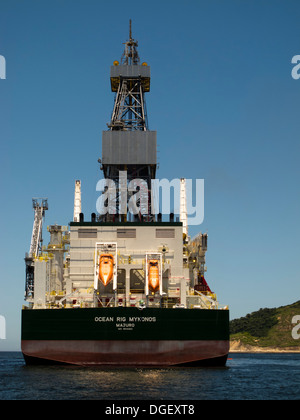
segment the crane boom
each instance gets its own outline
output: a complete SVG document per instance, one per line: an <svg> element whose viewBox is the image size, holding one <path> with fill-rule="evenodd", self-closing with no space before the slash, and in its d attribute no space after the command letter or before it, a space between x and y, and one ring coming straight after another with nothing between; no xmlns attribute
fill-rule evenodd
<svg viewBox="0 0 300 420"><path fill-rule="evenodd" d="M34 221L31 240L29 255L29 257L33 257L38 255L41 247L42 239L42 229L43 219L45 214L45 210L49 209L48 208L48 204L47 199L35 199L35 198L31 201L33 201L33 208L35 212Z"/></svg>
<svg viewBox="0 0 300 420"><path fill-rule="evenodd" d="M40 254L42 247L42 231L43 219L45 215L45 211L48 210L48 203L46 198L33 198L32 200L34 212L34 220L31 239L29 254L26 254L25 258L26 270L25 298L27 301L32 301L34 294L34 259Z"/></svg>

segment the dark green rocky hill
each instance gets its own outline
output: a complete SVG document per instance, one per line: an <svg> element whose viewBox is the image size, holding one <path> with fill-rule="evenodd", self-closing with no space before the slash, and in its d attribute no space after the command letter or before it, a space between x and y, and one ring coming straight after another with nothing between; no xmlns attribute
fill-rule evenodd
<svg viewBox="0 0 300 420"><path fill-rule="evenodd" d="M292 304L276 308L265 308L247 315L239 319L232 320L230 323L231 343L233 351L238 350L245 351L254 347L265 349L272 349L290 351L300 351L300 338L296 339L292 335L293 330L298 324L292 323L293 317L300 314L300 300ZM300 335L300 327L296 332Z"/></svg>

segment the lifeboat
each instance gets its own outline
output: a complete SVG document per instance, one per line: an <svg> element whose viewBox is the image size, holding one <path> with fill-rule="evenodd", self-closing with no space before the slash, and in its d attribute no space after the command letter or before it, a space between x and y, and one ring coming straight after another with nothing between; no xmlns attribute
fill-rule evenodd
<svg viewBox="0 0 300 420"><path fill-rule="evenodd" d="M159 279L159 267L158 260L149 260L148 279L149 285L149 289L154 292L158 291L159 289L160 284Z"/></svg>
<svg viewBox="0 0 300 420"><path fill-rule="evenodd" d="M99 273L98 277L101 282L106 286L110 283L113 277L114 258L113 255L109 254L102 254L100 255L99 264Z"/></svg>

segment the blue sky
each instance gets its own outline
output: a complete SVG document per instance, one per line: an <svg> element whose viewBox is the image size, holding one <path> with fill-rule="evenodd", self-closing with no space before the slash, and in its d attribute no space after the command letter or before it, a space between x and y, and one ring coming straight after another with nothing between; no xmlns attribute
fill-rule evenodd
<svg viewBox="0 0 300 420"><path fill-rule="evenodd" d="M146 98L150 130L157 130L159 149L159 178L203 178L205 182L205 217L203 225L189 229L192 236L200 231L208 233L207 280L221 302L230 306L232 319L264 307L274 307L290 304L300 299L299 236L300 81L291 77L292 57L300 53L300 1L256 0L207 0L132 2L92 0L0 0L0 55L5 57L7 65L7 80L0 80L0 105L1 235L0 314L6 317L8 339L0 341L0 350L18 350L20 341L20 312L23 302L25 274L24 255L29 249L33 221L32 197L48 197L49 209L46 215L46 226L55 223L66 225L72 220L75 178L82 181L83 210L87 215L94 211L97 197L96 184L101 177L97 160L101 155L101 134L110 119L114 97L110 90L109 71L114 60L120 60L128 33L129 18L133 20L133 35L139 42L139 56L151 66L151 91Z"/></svg>

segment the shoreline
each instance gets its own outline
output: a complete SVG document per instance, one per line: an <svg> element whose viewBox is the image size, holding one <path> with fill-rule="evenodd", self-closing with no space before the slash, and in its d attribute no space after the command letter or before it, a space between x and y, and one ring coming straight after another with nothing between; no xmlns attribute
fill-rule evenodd
<svg viewBox="0 0 300 420"><path fill-rule="evenodd" d="M275 347L265 347L253 346L241 343L240 340L232 340L234 341L230 341L230 348L229 352L232 353L300 353L300 346L296 347L287 347L283 348Z"/></svg>
<svg viewBox="0 0 300 420"><path fill-rule="evenodd" d="M268 347L259 347L257 346L245 345L239 342L233 341L234 342L230 342L230 346L229 353L253 353L251 354L260 353L296 353L294 354L300 353L300 345L298 348L292 347L294 348L288 347L284 348ZM0 350L0 354L7 353L19 353L23 354L21 350Z"/></svg>

